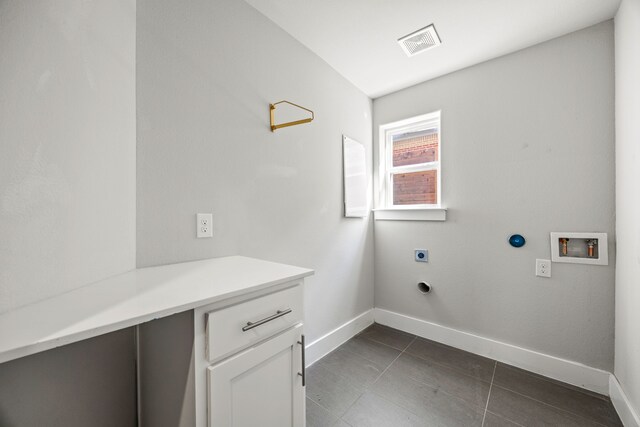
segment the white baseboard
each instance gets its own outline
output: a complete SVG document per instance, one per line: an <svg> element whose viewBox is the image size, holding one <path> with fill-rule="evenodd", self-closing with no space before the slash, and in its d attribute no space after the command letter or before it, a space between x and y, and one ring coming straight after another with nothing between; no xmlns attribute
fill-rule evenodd
<svg viewBox="0 0 640 427"><path fill-rule="evenodd" d="M314 341L306 346L306 365L308 367L324 356L338 347L373 323L373 314L374 310L370 309L359 315Z"/></svg>
<svg viewBox="0 0 640 427"><path fill-rule="evenodd" d="M606 371L584 365L580 363L560 358L444 326L379 308L375 308L364 312L306 346L306 361L308 367L375 322L477 354L548 377L609 396L625 427L640 427L640 418L633 408L615 376Z"/></svg>
<svg viewBox="0 0 640 427"><path fill-rule="evenodd" d="M640 416L634 409L617 379L614 374L611 374L609 384L609 394L613 404L622 422L625 427L640 427Z"/></svg>
<svg viewBox="0 0 640 427"><path fill-rule="evenodd" d="M605 395L609 395L609 372L557 357L458 330L379 308L374 308L374 315L375 322L454 347L480 355L548 377Z"/></svg>

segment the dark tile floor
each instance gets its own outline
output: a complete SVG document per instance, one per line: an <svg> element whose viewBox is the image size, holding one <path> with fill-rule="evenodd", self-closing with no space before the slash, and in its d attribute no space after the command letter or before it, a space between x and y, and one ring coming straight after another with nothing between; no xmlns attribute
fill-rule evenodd
<svg viewBox="0 0 640 427"><path fill-rule="evenodd" d="M310 367L307 372L307 427L339 426L343 427L461 426L483 426L488 427L529 426L622 426L610 400L606 397L524 371L495 361L380 325L374 324Z"/></svg>

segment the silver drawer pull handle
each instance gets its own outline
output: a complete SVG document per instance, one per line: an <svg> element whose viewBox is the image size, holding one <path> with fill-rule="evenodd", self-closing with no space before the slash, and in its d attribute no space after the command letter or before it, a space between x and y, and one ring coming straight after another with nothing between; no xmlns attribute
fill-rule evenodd
<svg viewBox="0 0 640 427"><path fill-rule="evenodd" d="M306 385L306 366L305 355L306 351L305 342L305 335L301 335L301 340L296 342L301 346L301 372L297 375L302 377L302 386L305 387Z"/></svg>
<svg viewBox="0 0 640 427"><path fill-rule="evenodd" d="M255 322L247 322L246 326L243 327L242 330L244 332L276 319L292 312L292 309L288 309L284 310L278 310L275 314Z"/></svg>

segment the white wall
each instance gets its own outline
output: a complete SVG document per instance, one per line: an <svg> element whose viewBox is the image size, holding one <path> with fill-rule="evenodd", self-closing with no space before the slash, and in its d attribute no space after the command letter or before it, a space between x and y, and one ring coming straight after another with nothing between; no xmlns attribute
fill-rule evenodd
<svg viewBox="0 0 640 427"><path fill-rule="evenodd" d="M371 159L371 101L315 55L242 0L231 0L178 2L174 0L142 0L138 2L137 88L138 138L138 241L138 267L235 254L250 256L313 268L317 274L308 280L306 290L306 331L309 342L373 306L373 249L371 220L342 218L342 133L363 142ZM270 132L268 104L285 99L315 110L316 118L313 123ZM213 212L213 239L195 239L195 213Z"/></svg>
<svg viewBox="0 0 640 427"><path fill-rule="evenodd" d="M624 0L615 18L616 116L616 230L617 237L616 296L615 374L637 413L640 414L640 207L640 127L638 120L640 116L640 52L637 47L640 36L640 0Z"/></svg>
<svg viewBox="0 0 640 427"><path fill-rule="evenodd" d="M10 0L0 2L0 168L0 312L6 311L135 268L135 0L103 1L62 0L42 2Z"/></svg>
<svg viewBox="0 0 640 427"><path fill-rule="evenodd" d="M607 370L613 368L614 296L614 113L613 24L607 22L374 100L374 130L382 124L442 109L442 203L449 209L446 222L377 221L375 225L375 306ZM609 233L609 267L553 263L551 279L535 278L535 258L550 258L549 235L550 231L600 231ZM511 233L521 233L527 238L527 245L519 249L510 247L506 240ZM431 252L428 265L412 261L414 248L426 248ZM423 297L416 289L417 280L428 280L434 287L434 293Z"/></svg>
<svg viewBox="0 0 640 427"><path fill-rule="evenodd" d="M135 111L135 0L60 0L38 1L4 0L0 5L0 312L43 299L131 269L135 267L136 116ZM0 365L0 425L134 426L136 422L134 331L130 328Z"/></svg>

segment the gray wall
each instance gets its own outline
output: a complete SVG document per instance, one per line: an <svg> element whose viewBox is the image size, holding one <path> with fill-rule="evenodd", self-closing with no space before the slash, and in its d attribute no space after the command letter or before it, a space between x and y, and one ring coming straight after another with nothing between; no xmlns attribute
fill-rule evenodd
<svg viewBox="0 0 640 427"><path fill-rule="evenodd" d="M135 0L101 1L89 0L31 1L9 0L0 2L0 50L2 57L0 70L0 224L0 312L37 301L131 269L135 267Z"/></svg>
<svg viewBox="0 0 640 427"><path fill-rule="evenodd" d="M0 312L53 296L135 267L135 0L101 1L62 0L42 1L0 1L0 219ZM132 330L126 330L0 365L0 425L13 427L46 426L134 426L136 419L135 396L134 343Z"/></svg>
<svg viewBox="0 0 640 427"><path fill-rule="evenodd" d="M140 0L137 11L137 111L138 117L137 222L138 267L237 254L314 268L317 274L308 280L306 288L306 331L309 342L373 306L373 227L368 219L344 219L342 203L342 133L363 142L371 159L371 101L315 55L242 0L231 0L178 2L174 0ZM316 118L312 123L271 132L269 128L269 104L285 99L315 110ZM213 212L213 239L195 239L195 213Z"/></svg>
<svg viewBox="0 0 640 427"><path fill-rule="evenodd" d="M607 370L613 367L614 295L614 112L613 25L610 21L374 100L374 130L382 124L442 109L442 199L449 212L446 222L377 221L375 225L375 306ZM609 233L609 267L553 263L551 279L534 277L535 258L550 259L549 235L550 231L600 231ZM507 244L508 235L521 232L527 239L527 245L517 250ZM429 264L413 262L413 248L427 248L430 252ZM423 297L415 290L418 279L431 282L435 293Z"/></svg>
<svg viewBox="0 0 640 427"><path fill-rule="evenodd" d="M189 311L141 324L138 329L139 390L140 388L140 427L195 427L195 378L193 353L194 349L194 310Z"/></svg>
<svg viewBox="0 0 640 427"><path fill-rule="evenodd" d="M129 328L23 358L0 364L0 427L114 427L136 427L135 349L134 330Z"/></svg>
<svg viewBox="0 0 640 427"><path fill-rule="evenodd" d="M640 116L640 53L637 48L640 38L640 0L623 0L615 19L616 55L616 225L618 255L616 269L616 309L615 374L637 413L640 414L640 290L640 279L640 169L637 164L640 157L640 126L637 121Z"/></svg>

